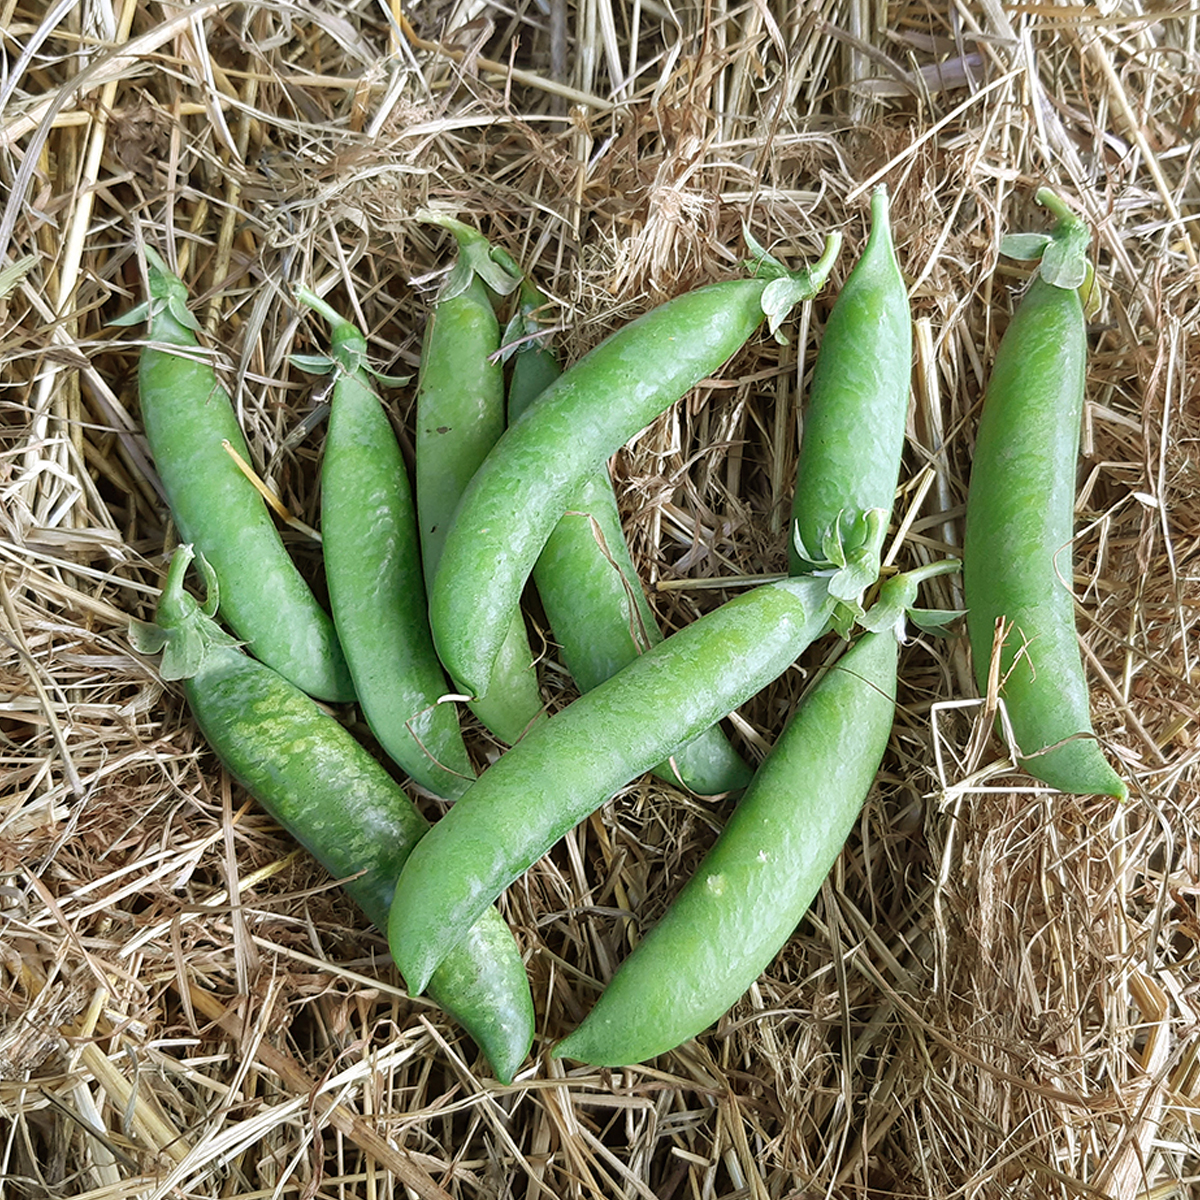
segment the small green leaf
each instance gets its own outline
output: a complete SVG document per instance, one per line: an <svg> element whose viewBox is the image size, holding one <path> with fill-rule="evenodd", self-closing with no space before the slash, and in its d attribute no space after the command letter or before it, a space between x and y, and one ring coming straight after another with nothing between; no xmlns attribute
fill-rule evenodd
<svg viewBox="0 0 1200 1200"><path fill-rule="evenodd" d="M397 388L406 386L411 381L412 375L401 376L385 374L369 366L364 366L364 370L374 379L386 387Z"/></svg>
<svg viewBox="0 0 1200 1200"><path fill-rule="evenodd" d="M502 296L508 295L518 287L521 281L521 274L512 258L502 250L493 248L479 231L449 215L432 210L423 209L414 214L417 220L443 228L453 233L459 245L459 256L439 291L438 301L452 299L462 294L470 285L476 275L495 293Z"/></svg>
<svg viewBox="0 0 1200 1200"><path fill-rule="evenodd" d="M840 232L827 235L824 249L819 260L810 267L799 271L788 271L756 242L746 229L744 234L752 250L759 257L745 264L755 276L768 276L771 281L765 288L761 300L761 306L770 331L777 343L786 344L788 339L780 333L781 324L796 305L812 298L823 285L840 249L842 238Z"/></svg>
<svg viewBox="0 0 1200 1200"><path fill-rule="evenodd" d="M548 350L552 343L553 335L543 317L544 312L549 306L549 300L527 279L523 279L521 285L521 297L504 329L501 341L501 362L507 362L516 354L537 350Z"/></svg>
<svg viewBox="0 0 1200 1200"><path fill-rule="evenodd" d="M839 513L838 523L824 531L822 541L823 563L839 569L845 567L848 561L841 532L841 514Z"/></svg>
<svg viewBox="0 0 1200 1200"><path fill-rule="evenodd" d="M1086 318L1090 321L1097 316L1102 306L1102 299L1101 290L1096 284L1094 266L1089 258L1086 263L1086 272L1084 281L1078 289Z"/></svg>
<svg viewBox="0 0 1200 1200"><path fill-rule="evenodd" d="M764 289L762 297L762 310L766 318L769 331L778 344L787 344L786 337L780 335L779 330L782 324L796 304L804 299L803 289L791 277L785 276L773 280Z"/></svg>
<svg viewBox="0 0 1200 1200"><path fill-rule="evenodd" d="M959 612L921 609L914 607L920 583L928 578L959 571L962 566L960 560L948 559L939 561L887 579L881 585L877 601L858 623L869 632L882 632L891 628L900 644L907 642L906 625L908 620L924 631L939 633L944 632L942 627L963 614Z"/></svg>
<svg viewBox="0 0 1200 1200"><path fill-rule="evenodd" d="M188 308L186 296L173 291L166 298L166 304L167 310L171 316L179 325L197 333L201 330L201 325Z"/></svg>
<svg viewBox="0 0 1200 1200"><path fill-rule="evenodd" d="M303 354L297 353L289 355L289 361L300 370L306 373L321 376L327 375L338 369L338 365L329 354Z"/></svg>
<svg viewBox="0 0 1200 1200"><path fill-rule="evenodd" d="M464 249L464 256L468 258L475 272L492 291L502 296L507 296L520 285L520 274L515 275L502 263L497 260L491 248L485 242L482 247L472 246L468 249Z"/></svg>
<svg viewBox="0 0 1200 1200"><path fill-rule="evenodd" d="M215 569L203 554L197 552L195 558L205 581L205 600L199 607L201 613L208 618L215 618L220 602L220 594L219 581ZM213 640L222 641L228 644L240 644L235 639L216 629Z"/></svg>
<svg viewBox="0 0 1200 1200"><path fill-rule="evenodd" d="M1087 260L1076 243L1076 239L1052 240L1047 246L1042 256L1040 271L1042 278L1048 283L1066 290L1074 290L1082 286L1085 281L1087 273Z"/></svg>
<svg viewBox="0 0 1200 1200"><path fill-rule="evenodd" d="M942 636L949 636L949 632L945 627L954 621L966 615L966 610L939 610L910 608L908 612L909 620L924 632Z"/></svg>
<svg viewBox="0 0 1200 1200"><path fill-rule="evenodd" d="M919 580L914 572L896 575L884 581L881 586L878 604L903 612L913 606L918 594Z"/></svg>
<svg viewBox="0 0 1200 1200"><path fill-rule="evenodd" d="M159 673L167 681L190 678L201 670L207 656L216 648L241 646L240 642L219 627L214 619L219 601L219 588L214 570L202 556L196 556L193 547L185 544L177 547L171 561L153 625L138 621L130 622L130 639L136 650L149 654L162 651ZM203 605L182 587L187 570L194 558L205 577L206 598Z"/></svg>
<svg viewBox="0 0 1200 1200"><path fill-rule="evenodd" d="M859 604L866 589L875 583L878 578L880 566L878 554L865 547L856 550L851 553L846 564L830 578L830 594L844 603Z"/></svg>
<svg viewBox="0 0 1200 1200"><path fill-rule="evenodd" d="M1047 284L1069 290L1079 289L1085 282L1089 273L1088 250L1091 235L1088 226L1049 188L1040 188L1036 195L1036 201L1049 209L1057 219L1050 233L1016 233L1005 236L1001 242L1001 253L1014 258L1027 261L1040 260L1038 272Z"/></svg>
<svg viewBox="0 0 1200 1200"><path fill-rule="evenodd" d="M1041 258L1043 253L1052 240L1050 234L1040 233L1013 233L1002 237L1000 245L1000 254L1021 261L1035 261Z"/></svg>
<svg viewBox="0 0 1200 1200"><path fill-rule="evenodd" d="M803 563L816 563L820 561L808 550L803 541L801 535L798 521L794 521L792 531L792 541L798 556Z"/></svg>
<svg viewBox="0 0 1200 1200"><path fill-rule="evenodd" d="M169 681L185 680L194 677L200 669L206 653L206 648L201 634L194 628L180 628L164 645L159 667L159 672L163 679Z"/></svg>
<svg viewBox="0 0 1200 1200"><path fill-rule="evenodd" d="M871 509L848 520L845 512L840 513L837 522L822 534L822 558L818 559L808 552L800 535L798 523L793 526L793 542L800 559L810 565L810 573L828 578L830 595L852 610L855 615L862 613L862 596L879 578L882 547L886 534L888 515L884 509Z"/></svg>
<svg viewBox="0 0 1200 1200"><path fill-rule="evenodd" d="M129 624L129 639L132 646L137 652L148 656L158 654L163 648L169 637L168 633L155 624L132 618Z"/></svg>
<svg viewBox="0 0 1200 1200"><path fill-rule="evenodd" d="M869 632L882 632L889 629L895 630L899 641L904 641L903 630L906 609L901 604L879 601L858 621L862 628Z"/></svg>
<svg viewBox="0 0 1200 1200"><path fill-rule="evenodd" d="M787 274L787 268L773 256L755 239L747 225L743 222L743 238L753 257L745 261L744 266L753 276L765 275L772 278Z"/></svg>
<svg viewBox="0 0 1200 1200"><path fill-rule="evenodd" d="M109 326L122 327L127 327L151 321L154 301L148 299L132 309L108 322Z"/></svg>
<svg viewBox="0 0 1200 1200"><path fill-rule="evenodd" d="M841 637L846 640L850 638L856 625L860 623L864 614L861 605L840 603L835 606L831 619L831 628Z"/></svg>

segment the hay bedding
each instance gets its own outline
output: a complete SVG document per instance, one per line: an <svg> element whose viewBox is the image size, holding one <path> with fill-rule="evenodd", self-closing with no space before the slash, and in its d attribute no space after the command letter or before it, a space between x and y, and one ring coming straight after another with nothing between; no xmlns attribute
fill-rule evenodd
<svg viewBox="0 0 1200 1200"><path fill-rule="evenodd" d="M389 13L377 5L9 3L0 5L4 390L0 394L0 771L0 1176L12 1196L1123 1197L1194 1195L1198 1173L1196 701L1196 177L1197 14L1192 6L819 3L801 6L434 5ZM961 639L906 651L900 716L876 791L811 915L747 997L712 1031L650 1065L611 1073L564 1067L539 1054L512 1088L497 1088L459 1030L399 989L382 940L319 871L214 766L180 700L128 646L127 617L149 616L171 538L138 430L135 332L105 326L139 298L138 243L174 247L264 475L296 519L288 540L314 578L320 395L287 361L315 336L286 299L285 283L333 278L385 370L412 370L447 239L406 219L428 202L472 220L531 269L560 305L563 353L573 358L654 301L736 269L742 221L793 263L812 255L833 226L848 239L833 284L791 324L787 347L761 340L613 460L632 545L663 622L676 628L729 594L716 580L781 570L802 387L833 295L861 246L869 185L886 179L917 326L915 398L893 554L899 566L928 560L958 545L976 402L1021 277L995 253L1002 232L1045 225L1030 196L1051 181L1091 218L1104 299L1092 340L1076 573L1099 727L1136 785L1129 806L1042 793L1003 771L1001 746L982 743ZM505 910L529 956L542 1048L578 1020L641 926L660 913L719 828L723 808L641 780L564 842L505 897ZM827 650L823 645L734 719L747 754L764 752ZM551 644L540 663L548 704L571 698ZM412 389L388 394L399 429L411 413ZM470 743L482 762L494 749L474 727Z"/></svg>

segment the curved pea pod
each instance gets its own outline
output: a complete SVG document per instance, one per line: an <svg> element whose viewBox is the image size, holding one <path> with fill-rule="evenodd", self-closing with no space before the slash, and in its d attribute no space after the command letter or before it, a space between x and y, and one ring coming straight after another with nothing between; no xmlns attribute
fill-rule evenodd
<svg viewBox="0 0 1200 1200"><path fill-rule="evenodd" d="M533 567L532 578L563 660L578 688L586 693L664 638L634 568L607 466L603 466L580 483ZM673 752L668 761L653 768L656 775L705 796L743 790L752 773L717 725ZM557 360L539 337L520 342L515 351L508 395L509 420L515 420L561 373ZM517 314L509 333L520 338L537 330L537 312L548 303L543 295L524 280Z"/></svg>
<svg viewBox="0 0 1200 1200"><path fill-rule="evenodd" d="M459 259L447 278L425 328L418 383L415 442L417 507L425 580L431 586L451 527L451 519L470 480L505 428L504 369L498 357L502 333L491 300L491 290L503 293L516 287L519 279L491 257L491 248L479 232L449 217L425 211L420 218L451 230L459 244ZM544 712L533 656L520 610L514 608L496 646L497 670L491 694L473 693L468 706L488 729L507 744L515 743Z"/></svg>
<svg viewBox="0 0 1200 1200"><path fill-rule="evenodd" d="M182 589L193 550L182 545L174 555L154 626L135 622L130 631L135 646L144 653L163 651L161 673L165 679L184 679L187 702L206 740L233 778L337 879L373 923L384 929L396 881L407 855L429 827L400 787L343 726L277 673L243 653L212 620L218 594L211 569L202 560L210 592L204 607ZM499 1079L508 1083L528 1053L533 1034L532 1002L521 956L499 913L489 908L429 981L429 995L477 1041Z"/></svg>
<svg viewBox="0 0 1200 1200"><path fill-rule="evenodd" d="M1072 554L1076 476L1086 368L1086 329L1078 288L1085 276L1088 231L1050 192L1037 194L1060 217L1052 233L1037 240L1042 261L1002 338L992 367L977 434L966 511L963 576L968 630L978 687L986 695L998 621L1009 629L999 653L999 688L1020 754L1020 766L1036 779L1066 792L1127 797L1127 786L1107 761L1094 736L1087 683L1080 654L1074 616ZM1025 257L1025 236L1007 247Z"/></svg>
<svg viewBox="0 0 1200 1200"><path fill-rule="evenodd" d="M863 634L809 693L771 750L710 851L662 917L623 962L584 1021L555 1048L552 1054L596 1065L616 1066L645 1061L679 1046L714 1023L736 1003L778 953L804 915L841 850L879 769L893 723L899 643L891 630Z"/></svg>
<svg viewBox="0 0 1200 1200"><path fill-rule="evenodd" d="M217 573L224 598L221 615L253 654L309 694L330 702L353 701L354 687L332 623L292 561L261 495L239 468L225 447L226 443L247 462L251 457L228 395L196 341L196 322L186 308L187 290L152 248L146 247L150 300L115 322L126 325L149 320L149 336L139 358L139 396L144 429L173 519L183 541L195 545Z"/></svg>
<svg viewBox="0 0 1200 1200"><path fill-rule="evenodd" d="M400 877L389 920L389 944L409 987L418 990L470 926L500 893L559 839L633 779L659 763L674 747L692 738L779 676L827 626L833 605L824 580L798 577L764 585L738 596L675 633L544 722L487 769L414 851Z"/></svg>
<svg viewBox="0 0 1200 1200"><path fill-rule="evenodd" d="M430 592L430 615L435 643L452 679L473 695L487 695L500 644L518 608L522 589L571 496L622 445L738 351L769 314L774 329L793 304L816 293L831 266L841 240L831 236L822 259L808 271L792 273L761 257L758 276L702 287L662 304L611 335L551 383L506 431L472 479L457 510Z"/></svg>
<svg viewBox="0 0 1200 1200"><path fill-rule="evenodd" d="M430 636L412 489L395 433L375 391L367 366L367 345L362 333L307 289L300 288L297 297L331 322L332 355L317 367L335 372L321 475L321 512L325 572L333 617L365 719L382 748L416 782L439 797L456 799L474 778L454 704L438 702L450 690Z"/></svg>
<svg viewBox="0 0 1200 1200"><path fill-rule="evenodd" d="M871 199L871 229L865 249L839 293L824 330L814 368L803 425L793 505L793 537L789 550L792 575L833 568L837 572L830 590L853 606L879 575L881 551L899 475L909 400L912 363L912 327L909 303L891 239L887 190L877 187Z"/></svg>

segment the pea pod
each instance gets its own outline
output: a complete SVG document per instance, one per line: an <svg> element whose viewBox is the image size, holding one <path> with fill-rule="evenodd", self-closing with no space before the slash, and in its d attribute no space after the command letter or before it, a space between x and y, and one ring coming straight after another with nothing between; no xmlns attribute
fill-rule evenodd
<svg viewBox="0 0 1200 1200"><path fill-rule="evenodd" d="M740 998L781 949L805 913L840 852L874 780L890 737L894 715L898 655L904 608L898 619L862 635L809 693L770 751L712 848L665 913L622 964L582 1023L554 1049L553 1055L611 1067L644 1061L677 1047L715 1022ZM917 572L885 584L881 606L888 606L887 593L915 586ZM939 563L922 574L940 573L948 567Z"/></svg>
<svg viewBox="0 0 1200 1200"><path fill-rule="evenodd" d="M798 578L762 585L740 595L681 629L548 719L488 768L412 853L399 880L389 919L389 944L410 989L419 990L453 946L504 889L566 833L630 781L662 760L673 748L704 730L781 674L827 626L833 606L824 579Z"/></svg>
<svg viewBox="0 0 1200 1200"><path fill-rule="evenodd" d="M1127 797L1127 786L1109 764L1095 739L1074 617L1072 553L1076 475L1086 369L1086 330L1078 288L1085 278L1088 231L1051 192L1042 189L1037 198L1059 218L1051 234L1034 238L1019 236L1005 246L1022 256L1041 255L1038 270L1002 337L992 367L978 429L967 504L964 543L964 590L968 610L967 623L978 687L985 694L998 622L1010 623L999 657L999 688L1020 754L1020 766L1036 779L1067 792Z"/></svg>
<svg viewBox="0 0 1200 1200"><path fill-rule="evenodd" d="M506 431L473 478L459 505L431 588L430 614L435 643L452 679L473 695L487 695L501 642L518 608L522 588L573 492L623 444L735 353L768 315L773 331L793 304L814 294L830 269L841 239L830 237L823 257L812 269L792 274L764 256L756 262L756 276L704 286L660 305L610 336L556 379Z"/></svg>
<svg viewBox="0 0 1200 1200"><path fill-rule="evenodd" d="M879 575L881 550L899 474L909 400L912 358L912 326L907 294L890 237L887 188L878 187L871 199L871 230L864 251L841 289L825 327L813 372L803 426L793 505L793 537L790 549L790 569L793 575L834 568L833 593L853 606Z"/></svg>
<svg viewBox="0 0 1200 1200"><path fill-rule="evenodd" d="M362 333L313 293L301 287L297 297L327 319L332 327L331 357L322 365L335 373L321 475L321 514L326 578L334 621L364 716L379 744L417 783L437 795L452 799L461 794L474 777L453 703L438 703L449 690L429 629L414 506L406 467L392 426L374 390L367 366L367 345Z"/></svg>
<svg viewBox="0 0 1200 1200"><path fill-rule="evenodd" d="M423 342L416 407L416 496L425 579L430 586L440 561L454 511L477 468L503 432L505 421L503 368L498 356L501 334L489 291L504 293L516 287L519 278L491 256L489 244L477 231L444 215L427 212L421 218L451 230L459 244L459 258L443 286L427 324ZM488 729L507 744L515 743L542 714L543 707L531 648L520 612L514 609L497 645L498 669L492 694L474 693L468 706Z"/></svg>
<svg viewBox="0 0 1200 1200"><path fill-rule="evenodd" d="M201 559L210 592L203 607L182 588L193 553L191 546L181 546L173 557L154 626L136 621L130 631L135 646L144 653L163 652L161 671L165 679L184 679L187 702L204 736L228 771L274 819L331 872L374 924L384 928L396 880L407 856L429 825L379 763L333 718L277 673L243 653L213 620L218 597L215 575ZM429 983L430 996L465 1028L488 1058L498 1078L508 1083L528 1053L533 1033L532 1003L520 953L498 912L487 909Z"/></svg>
<svg viewBox="0 0 1200 1200"><path fill-rule="evenodd" d="M226 444L248 462L251 457L228 395L196 339L197 323L186 308L187 290L152 248L146 247L150 299L115 322L124 325L149 320L149 336L139 359L139 394L143 426L173 519L183 540L196 545L215 570L224 592L223 617L254 655L311 695L336 703L354 699L353 683L332 623L291 559L263 499L226 450Z"/></svg>
<svg viewBox="0 0 1200 1200"><path fill-rule="evenodd" d="M534 584L563 660L578 688L586 693L663 638L633 564L606 465L585 479L573 494L532 570ZM751 771L716 725L675 751L653 773L705 796L742 790L750 780ZM509 421L514 420L562 373L553 354L540 336L521 341L514 353L508 395ZM525 338L537 332L538 313L548 301L529 281L522 281L519 306L509 331L512 337Z"/></svg>

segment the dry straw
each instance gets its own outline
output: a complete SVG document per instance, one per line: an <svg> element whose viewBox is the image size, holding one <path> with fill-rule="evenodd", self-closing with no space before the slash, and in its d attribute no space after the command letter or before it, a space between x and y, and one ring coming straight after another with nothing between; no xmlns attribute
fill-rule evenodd
<svg viewBox="0 0 1200 1200"><path fill-rule="evenodd" d="M927 3L577 4L325 4L0 1L0 627L0 1179L12 1197L506 1197L783 1198L1188 1197L1200 1176L1200 828L1197 819L1197 193L1198 14L1191 3ZM983 736L961 639L906 651L901 713L876 790L811 915L747 996L715 1029L651 1065L614 1072L564 1069L541 1051L576 1022L643 926L662 910L719 828L725 808L642 780L582 826L506 896L505 909L526 951L540 1018L536 1056L512 1088L495 1086L473 1048L432 1006L401 991L379 934L214 765L180 699L128 645L127 617L150 615L172 537L138 425L135 332L106 325L140 299L143 242L175 256L244 422L258 471L298 522L287 536L305 570L314 571L321 399L287 359L317 336L286 298L289 282L325 285L363 323L381 367L410 371L447 244L408 214L432 204L474 222L527 266L559 305L563 354L573 358L654 301L736 270L742 222L787 261L810 259L833 227L847 238L836 280L791 324L786 347L760 340L613 460L633 551L665 626L676 628L728 595L729 579L781 570L803 386L835 288L863 241L867 189L886 179L917 329L914 400L892 560L912 566L958 547L976 404L1021 279L996 253L1003 232L1042 225L1031 194L1050 183L1092 222L1103 304L1092 325L1075 581L1098 727L1135 785L1128 806L1040 792L1004 770L1003 747ZM748 755L767 748L826 650L822 647L733 719ZM541 668L551 705L571 697L549 644ZM412 411L406 389L388 394L400 429Z"/></svg>

